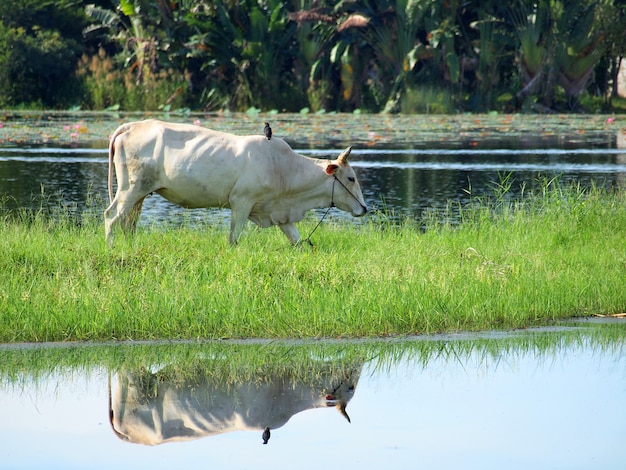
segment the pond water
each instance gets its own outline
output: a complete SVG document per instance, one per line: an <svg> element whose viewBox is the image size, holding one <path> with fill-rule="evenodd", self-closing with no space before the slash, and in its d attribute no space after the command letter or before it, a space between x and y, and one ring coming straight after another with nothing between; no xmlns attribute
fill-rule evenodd
<svg viewBox="0 0 626 470"><path fill-rule="evenodd" d="M372 209L383 209L400 216L418 217L426 211L442 211L451 203L466 204L471 196L493 196L495 187L508 175L511 186L509 197L517 197L520 193L538 189L544 181L556 177L563 183L575 182L585 187L595 185L610 188L623 188L626 182L626 151L621 149L597 148L573 149L539 148L531 150L502 148L477 150L439 149L422 150L390 149L354 149L351 162L357 172L368 206ZM0 195L6 208L24 207L39 208L42 204L46 207L83 211L88 200L103 205L108 201L107 184L108 161L105 149L53 148L0 148ZM167 220L175 223L185 218L204 217L208 214L224 214L215 210L184 210L155 195L146 199L141 223L149 223L155 220ZM337 156L339 149L300 149L300 154L322 158Z"/></svg>
<svg viewBox="0 0 626 470"><path fill-rule="evenodd" d="M378 341L216 343L10 346L0 347L0 439L2 443L1 468L165 468L296 468L353 468L622 469L626 460L623 438L626 434L626 344L623 323L590 328L580 327L475 335L452 335ZM271 434L268 444L263 446L262 432L268 426Z"/></svg>
<svg viewBox="0 0 626 470"><path fill-rule="evenodd" d="M425 211L438 212L451 205L465 204L471 196L493 196L495 187L508 177L510 198L539 187L545 181L557 176L562 183L575 182L584 186L623 187L626 179L626 128L623 118L594 115L467 115L445 116L410 115L278 114L233 113L152 115L148 114L33 112L4 112L0 117L0 200L6 209L21 207L82 211L87 203L96 205L99 212L107 203L107 138L120 123L150 117L197 124L210 128L241 134L262 133L262 122L271 121L276 137L283 137L302 155L334 159L346 145L354 145L351 160L358 174L368 206L401 216L420 217ZM166 220L175 223L185 219L228 216L227 212L201 210L187 211L172 205L158 195L146 199L141 223ZM345 216L340 211L332 211L337 217Z"/></svg>

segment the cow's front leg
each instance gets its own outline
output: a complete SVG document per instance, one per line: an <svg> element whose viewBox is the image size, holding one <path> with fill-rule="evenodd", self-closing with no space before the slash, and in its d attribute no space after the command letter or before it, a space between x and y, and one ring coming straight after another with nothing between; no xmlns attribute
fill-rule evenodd
<svg viewBox="0 0 626 470"><path fill-rule="evenodd" d="M231 216L230 230L229 237L229 241L231 245L235 245L238 242L247 219L246 217L242 220L237 220L236 214L233 212Z"/></svg>
<svg viewBox="0 0 626 470"><path fill-rule="evenodd" d="M242 233L251 211L252 207L248 205L237 205L231 204L231 216L230 229L229 240L231 245L237 244Z"/></svg>
<svg viewBox="0 0 626 470"><path fill-rule="evenodd" d="M288 223L284 224L280 224L279 226L282 231L287 237L290 241L294 245L298 243L300 239L300 234L296 227L293 223Z"/></svg>

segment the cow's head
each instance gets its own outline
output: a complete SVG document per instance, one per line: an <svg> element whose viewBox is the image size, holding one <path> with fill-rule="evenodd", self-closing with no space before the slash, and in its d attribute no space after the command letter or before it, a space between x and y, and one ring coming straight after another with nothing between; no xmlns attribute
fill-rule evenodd
<svg viewBox="0 0 626 470"><path fill-rule="evenodd" d="M349 376L344 381L340 382L332 391L328 391L325 398L327 406L334 406L348 422L352 422L346 410L347 405L354 395L356 385Z"/></svg>
<svg viewBox="0 0 626 470"><path fill-rule="evenodd" d="M348 161L348 157L352 149L351 145L340 154L337 159L328 163L325 170L327 174L334 177L332 193L332 203L340 209L351 213L353 216L358 217L365 215L367 210L358 180L354 171Z"/></svg>

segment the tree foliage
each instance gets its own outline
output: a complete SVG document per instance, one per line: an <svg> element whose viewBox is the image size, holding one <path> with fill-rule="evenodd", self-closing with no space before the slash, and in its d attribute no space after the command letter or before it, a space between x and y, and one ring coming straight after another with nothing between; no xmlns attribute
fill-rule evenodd
<svg viewBox="0 0 626 470"><path fill-rule="evenodd" d="M88 108L117 104L129 110L171 106L208 109L320 110L391 112L431 109L442 111L468 111L549 109L578 110L582 93L601 95L609 101L616 91L616 73L626 49L626 0L517 0L513 2L445 0L366 0L362 1L300 0L105 0L82 2L75 0L6 0L0 7L0 66L0 91L4 107L32 102L47 106L64 106L76 100ZM68 88L69 78L76 76L76 82Z"/></svg>
<svg viewBox="0 0 626 470"><path fill-rule="evenodd" d="M27 104L48 107L61 107L69 105L76 99L76 92L79 88L79 81L73 78L81 49L82 29L86 24L79 2L71 0L51 1L31 0L9 1L0 3L0 92L0 106L9 107Z"/></svg>

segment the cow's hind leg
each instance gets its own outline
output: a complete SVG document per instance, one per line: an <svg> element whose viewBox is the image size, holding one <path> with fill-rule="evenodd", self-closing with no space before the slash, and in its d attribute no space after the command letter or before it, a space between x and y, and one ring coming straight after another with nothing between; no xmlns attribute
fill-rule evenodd
<svg viewBox="0 0 626 470"><path fill-rule="evenodd" d="M113 232L118 223L125 233L135 233L137 222L139 218L145 195L138 198L126 198L124 199L116 197L109 207L104 211L105 225L105 237L108 244L112 247L113 241Z"/></svg>
<svg viewBox="0 0 626 470"><path fill-rule="evenodd" d="M145 196L135 203L129 212L126 217L121 220L121 226L125 233L135 234L135 233L138 220L141 213L143 203Z"/></svg>

